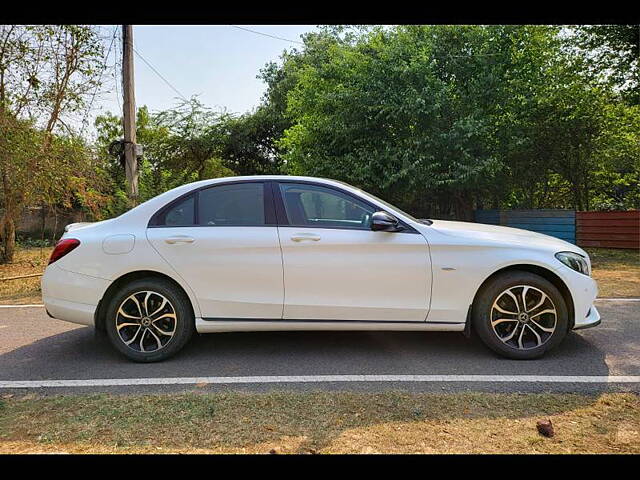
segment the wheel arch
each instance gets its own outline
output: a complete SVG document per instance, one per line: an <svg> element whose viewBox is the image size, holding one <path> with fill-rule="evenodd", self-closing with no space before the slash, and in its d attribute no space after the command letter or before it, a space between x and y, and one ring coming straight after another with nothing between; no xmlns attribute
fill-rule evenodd
<svg viewBox="0 0 640 480"><path fill-rule="evenodd" d="M573 329L575 322L575 311L573 298L569 289L563 280L559 276L549 269L538 265L528 264L514 264L502 268L494 272L485 279L479 287L476 292L473 299L472 305L475 305L478 295L486 285L490 283L496 276L509 271L523 271L539 275L553 284L561 293L566 303L569 315L568 330Z"/></svg>
<svg viewBox="0 0 640 480"><path fill-rule="evenodd" d="M143 278L154 278L166 280L171 283L184 293L195 316L196 308L194 301L184 287L174 279L163 273L152 270L139 270L123 274L111 283L104 293L96 308L94 316L94 323L97 330L104 330L105 315L108 303L114 294L125 284Z"/></svg>

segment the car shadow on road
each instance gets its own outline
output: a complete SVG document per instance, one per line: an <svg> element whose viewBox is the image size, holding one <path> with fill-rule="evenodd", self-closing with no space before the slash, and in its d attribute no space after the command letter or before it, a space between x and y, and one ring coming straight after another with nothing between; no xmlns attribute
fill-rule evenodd
<svg viewBox="0 0 640 480"><path fill-rule="evenodd" d="M578 333L571 332L561 345L541 359L530 361L517 361L501 358L489 350L474 336L469 339L458 333L427 332L257 332L196 335L180 353L167 361L151 364L137 364L129 361L114 350L105 336L96 336L92 328L79 328L43 338L0 355L0 379L13 380L204 376L305 375L349 374L484 375L608 375L609 371L603 351L590 339Z"/></svg>

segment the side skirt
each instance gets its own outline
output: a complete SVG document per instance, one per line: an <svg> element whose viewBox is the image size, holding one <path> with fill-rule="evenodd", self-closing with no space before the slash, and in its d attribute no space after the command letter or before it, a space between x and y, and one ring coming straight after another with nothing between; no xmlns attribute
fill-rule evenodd
<svg viewBox="0 0 640 480"><path fill-rule="evenodd" d="M235 332L278 331L449 331L462 332L465 328L465 323L409 322L378 322L356 321L323 321L313 320L301 321L279 320L239 320L231 319L227 320L213 319L209 320L196 317L196 329L198 333Z"/></svg>

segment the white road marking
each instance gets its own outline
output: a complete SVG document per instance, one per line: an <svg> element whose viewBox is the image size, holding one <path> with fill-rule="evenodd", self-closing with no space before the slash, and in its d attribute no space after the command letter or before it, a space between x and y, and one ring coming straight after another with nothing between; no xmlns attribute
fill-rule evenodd
<svg viewBox="0 0 640 480"><path fill-rule="evenodd" d="M640 302L640 298L598 298L594 301L598 302L600 301L609 302Z"/></svg>
<svg viewBox="0 0 640 480"><path fill-rule="evenodd" d="M301 376L247 376L225 377L185 377L163 378L131 378L68 380L22 380L0 381L0 388L89 387L131 386L150 385L217 384L257 384L280 383L318 383L341 382L430 382L435 383L458 382L497 382L520 383L595 383L599 384L616 383L640 383L640 375L630 376L555 376L533 375L306 375Z"/></svg>
<svg viewBox="0 0 640 480"><path fill-rule="evenodd" d="M0 308L27 308L44 307L44 305L42 304L26 304L24 305L0 305Z"/></svg>

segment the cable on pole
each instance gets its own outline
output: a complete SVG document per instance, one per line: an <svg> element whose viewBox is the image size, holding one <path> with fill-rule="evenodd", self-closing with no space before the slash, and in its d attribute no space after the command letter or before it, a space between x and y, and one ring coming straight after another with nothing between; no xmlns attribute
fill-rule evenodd
<svg viewBox="0 0 640 480"><path fill-rule="evenodd" d="M260 35L279 40L297 44L305 46L304 45L304 43L299 41L287 39L282 37L277 36L254 30L248 28L235 25L230 25L231 27L249 32Z"/></svg>
<svg viewBox="0 0 640 480"><path fill-rule="evenodd" d="M175 92L185 101L188 101L186 97L166 79L152 64L148 61L133 47L132 47L135 54L157 75Z"/></svg>
<svg viewBox="0 0 640 480"><path fill-rule="evenodd" d="M90 103L82 123L80 134L81 135L83 134L87 124L88 117L91 111L99 85L101 84L97 83L94 90ZM101 75L104 73L107 68L107 62L113 46L114 44L117 31L117 27L115 27L114 30L109 47L103 61L103 69Z"/></svg>
<svg viewBox="0 0 640 480"><path fill-rule="evenodd" d="M118 87L119 79L118 73L121 69L118 68L118 62L117 60L119 56L118 49L118 45L116 42L116 50L114 53L114 68L113 72L115 87L116 98L119 109L121 113L121 120L124 116L123 107L122 108L123 99L120 95ZM119 29L116 25L116 28L115 34L117 35Z"/></svg>

